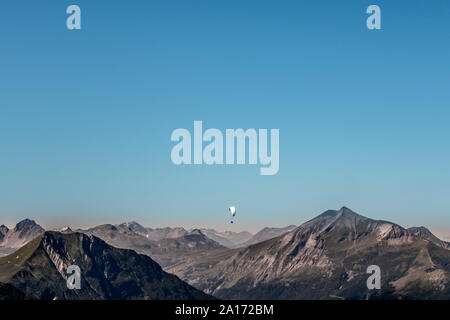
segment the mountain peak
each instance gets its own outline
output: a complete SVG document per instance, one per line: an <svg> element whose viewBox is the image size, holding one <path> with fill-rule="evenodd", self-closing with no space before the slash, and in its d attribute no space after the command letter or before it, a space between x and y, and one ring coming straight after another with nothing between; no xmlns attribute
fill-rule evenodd
<svg viewBox="0 0 450 320"><path fill-rule="evenodd" d="M129 222L125 222L120 225L122 225L130 227L138 227L143 228L143 226L137 222L135 221L127 221Z"/></svg>
<svg viewBox="0 0 450 320"><path fill-rule="evenodd" d="M345 212L349 212L354 213L351 209L345 206L343 206L339 211Z"/></svg>
<svg viewBox="0 0 450 320"><path fill-rule="evenodd" d="M450 249L450 243L442 240L435 236L430 230L423 226L419 226L421 227L412 227L407 229L409 233L410 233L419 237L427 240L441 247L446 249Z"/></svg>
<svg viewBox="0 0 450 320"><path fill-rule="evenodd" d="M339 214L343 216L352 217L362 217L362 216L358 214L349 208L344 206L336 212Z"/></svg>
<svg viewBox="0 0 450 320"><path fill-rule="evenodd" d="M14 231L21 231L27 229L29 229L35 226L37 226L36 222L33 220L27 218L17 223L14 229Z"/></svg>
<svg viewBox="0 0 450 320"><path fill-rule="evenodd" d="M119 227L125 228L142 235L146 235L148 234L148 230L136 221L128 221L130 222L125 222L119 225Z"/></svg>
<svg viewBox="0 0 450 320"><path fill-rule="evenodd" d="M337 234L350 232L358 237L359 236L371 234L377 234L378 239L396 238L406 236L406 230L400 226L388 221L379 220L375 220L359 214L346 207L343 207L338 210L327 210L320 215L305 223L298 228L300 232L307 230L311 231L317 234L326 234L333 230L337 232Z"/></svg>
<svg viewBox="0 0 450 320"><path fill-rule="evenodd" d="M315 218L314 217L311 221L317 220L328 219L332 218L333 220L338 221L344 219L356 219L354 218L366 220L371 220L371 219L358 214L349 208L344 206L337 210L328 210L324 212Z"/></svg>

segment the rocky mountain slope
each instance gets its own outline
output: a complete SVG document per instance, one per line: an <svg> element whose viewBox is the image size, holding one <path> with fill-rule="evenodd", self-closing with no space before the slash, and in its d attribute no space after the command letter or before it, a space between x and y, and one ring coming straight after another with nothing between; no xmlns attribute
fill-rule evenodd
<svg viewBox="0 0 450 320"><path fill-rule="evenodd" d="M342 299L395 298L450 299L450 251L437 246L432 242L416 235L394 223L370 219L357 214L345 207L339 210L329 210L286 234L248 247L220 252L215 251L197 256L195 261L180 262L166 269L197 287L220 298L243 299ZM378 265L381 269L382 289L369 291L366 285L367 277L366 270L369 265Z"/></svg>
<svg viewBox="0 0 450 320"><path fill-rule="evenodd" d="M440 247L450 250L450 242L447 242L440 239L434 235L431 231L426 228L422 226L423 227L412 227L407 229L408 231L409 232L417 236L430 241Z"/></svg>
<svg viewBox="0 0 450 320"><path fill-rule="evenodd" d="M134 251L114 248L98 238L79 233L64 234L56 232L46 232L11 255L0 258L0 282L8 283L22 291L28 296L35 299L55 300L62 299L207 299L211 297L185 283L175 276L164 272L159 265L147 256L138 254ZM68 290L66 283L67 278L66 271L69 265L78 265L81 270L81 290Z"/></svg>

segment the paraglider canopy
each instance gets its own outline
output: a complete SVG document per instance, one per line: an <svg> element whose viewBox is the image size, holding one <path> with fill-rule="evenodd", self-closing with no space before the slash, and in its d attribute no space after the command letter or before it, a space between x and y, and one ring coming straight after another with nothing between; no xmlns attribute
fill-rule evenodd
<svg viewBox="0 0 450 320"><path fill-rule="evenodd" d="M230 206L228 209L228 214L229 212L232 216L233 217L235 216L236 212L236 208L234 206Z"/></svg>
<svg viewBox="0 0 450 320"><path fill-rule="evenodd" d="M234 223L233 220L234 216L235 218L236 212L236 208L235 206L232 206L228 207L228 214L231 214L231 218L230 223L232 224Z"/></svg>

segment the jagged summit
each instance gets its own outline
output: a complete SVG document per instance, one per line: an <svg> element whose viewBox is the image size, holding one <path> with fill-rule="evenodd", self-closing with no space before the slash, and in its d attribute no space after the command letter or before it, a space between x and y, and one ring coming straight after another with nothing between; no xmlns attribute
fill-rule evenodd
<svg viewBox="0 0 450 320"><path fill-rule="evenodd" d="M36 222L33 220L27 218L17 223L14 229L14 231L21 231L28 230L36 226L37 226Z"/></svg>
<svg viewBox="0 0 450 320"><path fill-rule="evenodd" d="M120 224L119 227L126 228L132 231L142 235L147 235L148 231L147 229L137 222L135 221L131 221L129 222L125 222Z"/></svg>
<svg viewBox="0 0 450 320"><path fill-rule="evenodd" d="M446 249L450 249L450 242L444 241L435 236L430 230L423 226L419 227L412 227L407 229L410 233L427 240L441 247Z"/></svg>
<svg viewBox="0 0 450 320"><path fill-rule="evenodd" d="M8 248L13 249L22 247L24 245L44 232L45 230L33 220L25 219L16 224L16 225L13 229L9 229L5 226L0 226L0 246L4 248Z"/></svg>

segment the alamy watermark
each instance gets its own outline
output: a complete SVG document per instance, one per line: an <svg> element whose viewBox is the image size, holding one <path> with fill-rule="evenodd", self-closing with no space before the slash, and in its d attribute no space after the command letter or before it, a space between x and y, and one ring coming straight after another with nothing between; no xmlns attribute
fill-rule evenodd
<svg viewBox="0 0 450 320"><path fill-rule="evenodd" d="M377 5L371 5L366 9L366 13L371 15L367 18L366 23L366 25L369 30L380 30L381 28L381 10L379 6Z"/></svg>
<svg viewBox="0 0 450 320"><path fill-rule="evenodd" d="M70 15L66 18L66 26L68 30L81 30L81 8L77 5L69 5L66 10L66 13ZM381 30L381 8L377 5L371 5L366 8L366 14L370 14L366 21L366 25L369 30Z"/></svg>
<svg viewBox="0 0 450 320"><path fill-rule="evenodd" d="M279 170L279 129L270 129L270 146L269 144L268 129L248 129L244 131L243 129L225 129L225 141L224 134L218 129L212 128L208 129L203 132L203 125L202 121L194 121L193 138L189 130L182 128L175 129L171 135L171 141L178 142L172 149L171 154L171 159L173 163L177 165L184 164L188 165L193 164L199 165L203 164L210 165L216 164L220 165L224 164L231 165L235 164L242 165L246 164L246 156L248 153L248 164L254 165L258 163L263 166L260 169L260 175L275 175ZM203 147L203 142L207 142L207 146ZM269 153L269 145L270 147L270 156Z"/></svg>
<svg viewBox="0 0 450 320"><path fill-rule="evenodd" d="M72 265L70 266L69 266L66 272L69 276L66 281L67 288L70 290L78 289L77 290L81 289L81 271L78 265Z"/></svg>
<svg viewBox="0 0 450 320"><path fill-rule="evenodd" d="M371 274L368 278L366 283L369 290L377 289L381 289L381 270L379 266L375 265L371 265L367 268L366 272L367 274Z"/></svg>

